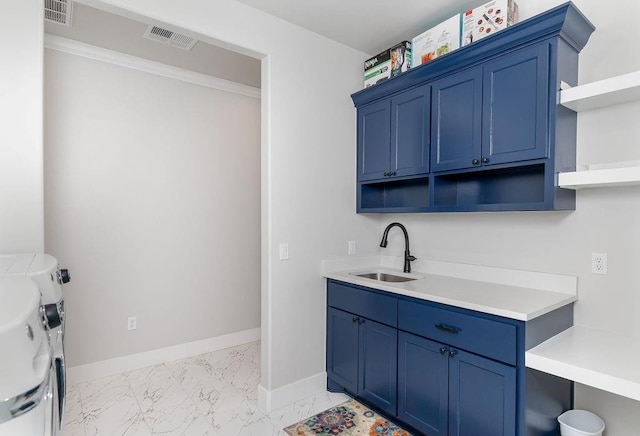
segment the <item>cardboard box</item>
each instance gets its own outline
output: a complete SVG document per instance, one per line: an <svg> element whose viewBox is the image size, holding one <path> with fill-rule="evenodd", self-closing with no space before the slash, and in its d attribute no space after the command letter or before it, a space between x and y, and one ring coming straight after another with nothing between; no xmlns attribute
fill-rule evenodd
<svg viewBox="0 0 640 436"><path fill-rule="evenodd" d="M402 73L407 71L411 68L412 56L412 43L409 41L404 41L389 49L391 61L391 77L394 77Z"/></svg>
<svg viewBox="0 0 640 436"><path fill-rule="evenodd" d="M383 81L391 77L391 68L390 55L388 50L386 50L364 62L364 87L367 88Z"/></svg>
<svg viewBox="0 0 640 436"><path fill-rule="evenodd" d="M391 48L380 53L364 62L364 87L367 88L383 81L389 78L394 77L408 70L411 66L412 53L411 46L411 42L407 41L403 42Z"/></svg>
<svg viewBox="0 0 640 436"><path fill-rule="evenodd" d="M465 46L473 42L493 34L498 31L506 28L516 23L518 19L518 6L514 0L493 0L483 5L468 11L462 14L462 46Z"/></svg>
<svg viewBox="0 0 640 436"><path fill-rule="evenodd" d="M458 14L432 28L413 38L412 43L412 67L418 66L457 49L460 47L461 16Z"/></svg>

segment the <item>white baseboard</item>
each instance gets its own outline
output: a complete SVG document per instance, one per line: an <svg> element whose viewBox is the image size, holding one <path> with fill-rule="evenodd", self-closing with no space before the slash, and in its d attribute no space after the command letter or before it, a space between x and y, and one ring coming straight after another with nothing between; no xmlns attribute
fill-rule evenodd
<svg viewBox="0 0 640 436"><path fill-rule="evenodd" d="M318 393L326 391L326 384L327 376L326 372L323 372L307 378L275 389L270 391L259 385L258 390L258 406L262 411L267 412L278 409Z"/></svg>
<svg viewBox="0 0 640 436"><path fill-rule="evenodd" d="M211 338L177 345L97 362L68 368L67 373L67 383L71 385L133 370L201 354L219 350L260 340L260 328L256 328Z"/></svg>

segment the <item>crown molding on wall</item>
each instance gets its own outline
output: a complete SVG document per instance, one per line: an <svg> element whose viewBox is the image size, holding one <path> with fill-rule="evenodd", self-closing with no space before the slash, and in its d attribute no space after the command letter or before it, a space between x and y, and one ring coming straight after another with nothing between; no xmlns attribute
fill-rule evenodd
<svg viewBox="0 0 640 436"><path fill-rule="evenodd" d="M44 43L45 48L75 55L132 69L207 87L259 99L261 98L261 89L199 73L181 68L103 48L55 35L45 34Z"/></svg>

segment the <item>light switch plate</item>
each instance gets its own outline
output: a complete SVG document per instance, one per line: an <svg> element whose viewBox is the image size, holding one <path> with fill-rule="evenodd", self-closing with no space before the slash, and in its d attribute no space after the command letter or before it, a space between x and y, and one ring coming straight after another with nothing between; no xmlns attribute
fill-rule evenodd
<svg viewBox="0 0 640 436"><path fill-rule="evenodd" d="M288 243L280 243L279 248L279 259L282 260L288 260L289 258L289 250Z"/></svg>

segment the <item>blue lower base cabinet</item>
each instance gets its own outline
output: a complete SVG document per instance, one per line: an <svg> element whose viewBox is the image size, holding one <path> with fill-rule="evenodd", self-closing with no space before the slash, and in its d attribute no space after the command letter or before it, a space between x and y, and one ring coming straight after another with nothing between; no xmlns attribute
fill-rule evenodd
<svg viewBox="0 0 640 436"><path fill-rule="evenodd" d="M516 368L463 351L452 349L449 353L449 415L450 435L463 436L516 436Z"/></svg>
<svg viewBox="0 0 640 436"><path fill-rule="evenodd" d="M353 392L357 392L358 380L358 354L359 350L358 331L358 325L355 321L356 317L344 311L329 308L327 319L327 371L328 377L348 390Z"/></svg>
<svg viewBox="0 0 640 436"><path fill-rule="evenodd" d="M404 332L399 332L398 339L398 417L405 422L420 431L431 436L446 436L448 432L448 360L446 347L434 341Z"/></svg>
<svg viewBox="0 0 640 436"><path fill-rule="evenodd" d="M399 332L398 361L398 418L429 436L463 435L474 436L516 436L516 368L466 352L452 348L444 344L404 332Z"/></svg>
<svg viewBox="0 0 640 436"><path fill-rule="evenodd" d="M327 280L327 386L330 391L347 393L407 428L412 434L432 436L558 436L557 415L573 407L572 382L526 368L524 362L525 351L573 325L573 306L568 305L526 322L416 299L334 280Z"/></svg>
<svg viewBox="0 0 640 436"><path fill-rule="evenodd" d="M362 319L360 326L359 381L358 392L361 397L385 412L392 415L396 414L397 380L396 376L397 368L397 329L370 320Z"/></svg>
<svg viewBox="0 0 640 436"><path fill-rule="evenodd" d="M327 335L327 374L330 380L384 412L392 415L396 415L397 381L397 329L341 310L329 308L327 318L328 322Z"/></svg>

